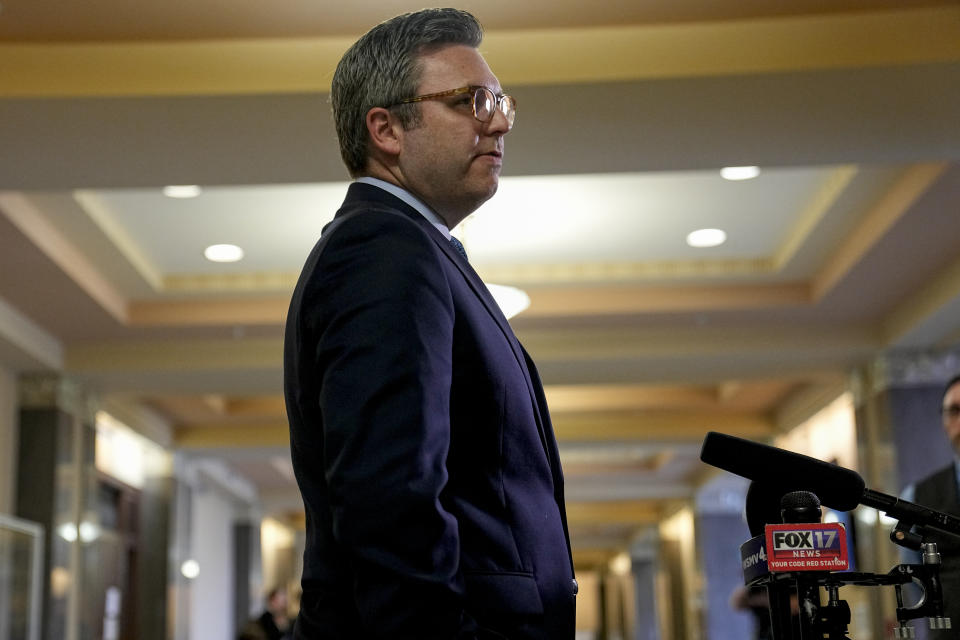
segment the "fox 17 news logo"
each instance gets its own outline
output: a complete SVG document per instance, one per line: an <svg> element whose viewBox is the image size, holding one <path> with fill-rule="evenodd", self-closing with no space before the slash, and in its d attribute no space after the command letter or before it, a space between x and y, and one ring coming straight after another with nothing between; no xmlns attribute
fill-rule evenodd
<svg viewBox="0 0 960 640"><path fill-rule="evenodd" d="M766 525L765 530L767 560L770 571L778 572L797 571L832 571L849 569L849 562L845 528L840 523L796 523Z"/></svg>

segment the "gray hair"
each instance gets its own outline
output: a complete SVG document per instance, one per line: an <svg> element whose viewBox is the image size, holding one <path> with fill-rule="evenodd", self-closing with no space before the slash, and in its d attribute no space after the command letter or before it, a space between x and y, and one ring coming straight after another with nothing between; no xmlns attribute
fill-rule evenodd
<svg viewBox="0 0 960 640"><path fill-rule="evenodd" d="M368 132L366 126L366 115L371 108L393 106L402 126L408 130L419 125L421 112L418 104L396 104L402 100L413 97L419 85L422 69L418 58L423 54L445 45L464 45L477 48L483 39L482 27L473 15L461 10L449 8L432 8L397 16L374 27L351 46L339 62L332 81L331 102L342 157L352 177L362 175L366 167L368 155Z"/></svg>

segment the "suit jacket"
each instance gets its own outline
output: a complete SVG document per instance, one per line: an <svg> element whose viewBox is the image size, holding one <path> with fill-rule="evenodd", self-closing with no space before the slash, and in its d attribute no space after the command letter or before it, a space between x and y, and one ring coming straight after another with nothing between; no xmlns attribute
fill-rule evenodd
<svg viewBox="0 0 960 640"><path fill-rule="evenodd" d="M300 614L294 631L297 639L402 639L507 638L514 640L568 640L574 637L575 591L557 448L537 371L477 274L436 228L407 204L376 186L354 183L344 203L309 256L293 296L286 324L284 373L293 463L306 510L306 533Z"/></svg>
<svg viewBox="0 0 960 640"><path fill-rule="evenodd" d="M935 538L941 558L940 576L946 617L951 617L952 625L951 630L927 630L927 640L943 640L960 638L960 544L954 536L942 535ZM956 516L960 516L960 490L957 483L956 463L952 463L917 483L914 498L917 504Z"/></svg>

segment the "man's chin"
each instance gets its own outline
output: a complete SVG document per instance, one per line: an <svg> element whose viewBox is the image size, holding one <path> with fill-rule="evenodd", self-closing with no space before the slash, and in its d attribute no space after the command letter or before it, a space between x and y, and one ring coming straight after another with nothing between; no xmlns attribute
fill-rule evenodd
<svg viewBox="0 0 960 640"><path fill-rule="evenodd" d="M476 208L478 208L493 197L496 193L498 189L499 183L498 179L494 178L493 180L485 182L484 184L479 184L470 190L471 199L476 202Z"/></svg>
<svg viewBox="0 0 960 640"><path fill-rule="evenodd" d="M497 186L495 184L492 189L485 193L480 195L477 199L477 203L474 209L475 210L477 209L488 201L496 194L497 190Z"/></svg>

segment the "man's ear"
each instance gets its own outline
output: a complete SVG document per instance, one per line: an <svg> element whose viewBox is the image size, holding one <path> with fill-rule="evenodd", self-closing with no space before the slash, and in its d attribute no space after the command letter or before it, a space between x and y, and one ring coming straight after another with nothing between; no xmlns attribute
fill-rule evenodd
<svg viewBox="0 0 960 640"><path fill-rule="evenodd" d="M399 155L401 149L402 135L402 127L397 119L387 108L375 107L368 111L366 117L366 123L371 145L382 153L393 156Z"/></svg>

